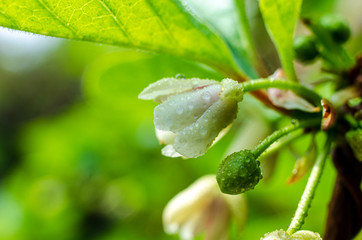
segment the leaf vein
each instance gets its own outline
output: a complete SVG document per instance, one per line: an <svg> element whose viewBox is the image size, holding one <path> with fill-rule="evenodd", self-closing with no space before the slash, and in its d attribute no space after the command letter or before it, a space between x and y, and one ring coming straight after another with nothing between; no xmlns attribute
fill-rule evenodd
<svg viewBox="0 0 362 240"><path fill-rule="evenodd" d="M175 43L177 42L173 35L169 30L167 27L165 22L161 15L158 12L153 5L149 0L145 0L145 1L149 6L150 8L153 12L158 18L161 25L168 38L171 42L171 43Z"/></svg>
<svg viewBox="0 0 362 240"><path fill-rule="evenodd" d="M4 12L0 12L0 14L4 16L6 18L11 22L12 22L15 27L19 29L20 29L19 25L18 24L14 19Z"/></svg>
<svg viewBox="0 0 362 240"><path fill-rule="evenodd" d="M98 1L103 7L111 16L113 18L119 29L129 41L131 41L131 37L130 36L126 31L123 26L123 25L120 20L119 20L115 14L111 9L104 1L105 0L98 0Z"/></svg>
<svg viewBox="0 0 362 240"><path fill-rule="evenodd" d="M42 7L44 9L49 13L63 26L69 30L76 36L78 36L77 31L68 24L63 21L55 12L50 9L48 5L43 1L45 0L36 0Z"/></svg>

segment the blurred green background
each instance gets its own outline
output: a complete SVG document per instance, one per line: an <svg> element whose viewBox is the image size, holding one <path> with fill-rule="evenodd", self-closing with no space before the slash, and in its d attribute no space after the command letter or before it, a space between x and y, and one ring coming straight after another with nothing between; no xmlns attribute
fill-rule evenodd
<svg viewBox="0 0 362 240"><path fill-rule="evenodd" d="M164 77L172 77L179 73L191 77L222 79L219 74L203 66L171 57L88 43L62 40L0 29L0 240L14 240L131 239L177 239L179 237L164 235L161 216L163 208L173 196L204 174L215 174L219 163L230 147L242 148L239 131L252 122L256 122L262 126L242 138L258 140L279 124L279 115L265 109L261 104L248 97L240 107L238 119L229 134L204 156L197 159L171 159L162 156L153 128L153 109L156 103L138 100L137 96L147 85ZM303 155L308 146L310 135L300 139L279 155L274 174L269 180L262 181L255 189L247 194L249 208L247 225L241 235L242 239L259 239L264 233L287 227L294 212L307 179L305 177L296 184L287 185L286 181L290 175L297 155ZM335 177L335 172L329 160L304 228L323 233L327 207ZM231 11L229 6L216 8L210 5L214 12L218 10L220 27L233 38L230 22L224 21ZM274 50L264 51L271 71L278 65ZM269 46L264 30L255 31L260 46ZM254 20L254 28L258 30L259 15L251 8L250 19ZM305 72L299 69L302 76L315 76L313 72ZM350 42L350 49L362 48L354 42ZM235 233L232 239L240 239ZM204 7L202 12L209 12Z"/></svg>

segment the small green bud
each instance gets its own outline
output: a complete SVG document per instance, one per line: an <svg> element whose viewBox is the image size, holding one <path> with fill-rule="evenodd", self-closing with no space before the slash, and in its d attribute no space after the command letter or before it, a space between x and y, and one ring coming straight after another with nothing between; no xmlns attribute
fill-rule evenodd
<svg viewBox="0 0 362 240"><path fill-rule="evenodd" d="M295 58L301 62L305 62L303 63L309 62L315 59L319 54L316 44L315 40L310 36L299 36L294 39L293 45L295 56Z"/></svg>
<svg viewBox="0 0 362 240"><path fill-rule="evenodd" d="M242 151L234 153L226 157L220 165L218 171L216 178L221 191L224 193L233 195L242 193L247 191L253 189L262 177L260 166L260 162L256 158L252 151L248 150L242 150Z"/></svg>
<svg viewBox="0 0 362 240"><path fill-rule="evenodd" d="M346 21L341 17L337 15L331 14L322 17L319 22L321 27L323 27L331 36L333 40L337 43L341 44L346 42L349 38L351 34L350 28L349 27Z"/></svg>

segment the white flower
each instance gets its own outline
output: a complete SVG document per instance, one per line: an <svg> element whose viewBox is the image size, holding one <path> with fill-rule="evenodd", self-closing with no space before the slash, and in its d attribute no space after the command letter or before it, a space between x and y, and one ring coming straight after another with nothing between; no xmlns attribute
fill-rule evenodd
<svg viewBox="0 0 362 240"><path fill-rule="evenodd" d="M264 238L261 238L261 240L322 240L322 239L319 234L311 231L306 230L302 230L298 231L291 235L287 235L285 231L283 230L277 230L270 233L265 234Z"/></svg>
<svg viewBox="0 0 362 240"><path fill-rule="evenodd" d="M222 240L228 238L228 227L233 216L234 217L239 227L243 227L246 219L246 201L243 195L238 195L232 196L221 193L218 187L215 179L215 175L208 175L199 179L186 189L174 197L167 205L163 213L163 222L166 233L172 234L179 233L181 239L185 240L192 239L197 235L201 233L205 233L205 240Z"/></svg>
<svg viewBox="0 0 362 240"><path fill-rule="evenodd" d="M139 96L139 98L148 100L152 99L162 103L155 108L154 113L154 122L157 136L161 143L168 145L161 151L164 155L172 157L182 156L192 158L200 156L204 154L212 144L221 131L225 128L236 118L237 110L237 102L242 100L243 96L243 91L241 87L237 82L230 79L224 79L221 83L213 80L201 79L184 79L166 78L149 85Z"/></svg>

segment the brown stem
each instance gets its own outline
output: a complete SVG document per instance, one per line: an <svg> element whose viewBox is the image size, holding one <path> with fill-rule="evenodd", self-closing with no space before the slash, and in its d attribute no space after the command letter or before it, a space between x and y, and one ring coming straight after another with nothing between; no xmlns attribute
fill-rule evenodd
<svg viewBox="0 0 362 240"><path fill-rule="evenodd" d="M360 188L360 184L362 179L362 163L355 158L349 146L344 141L339 143L333 151L332 156L333 161L338 173L334 189L331 200L329 204L329 209L324 239L327 240L350 240L359 232L362 226L362 192Z"/></svg>

